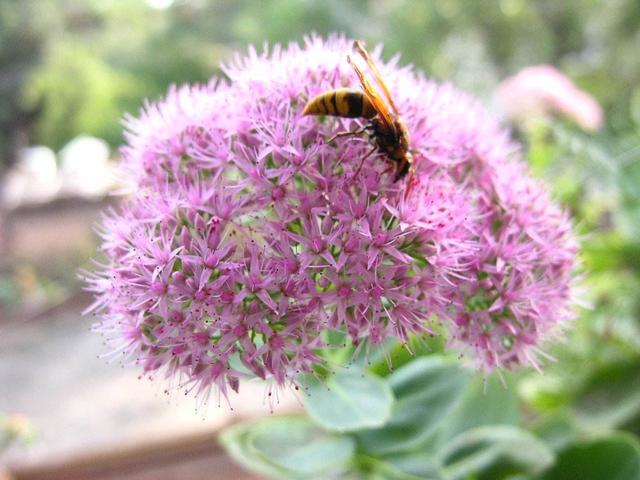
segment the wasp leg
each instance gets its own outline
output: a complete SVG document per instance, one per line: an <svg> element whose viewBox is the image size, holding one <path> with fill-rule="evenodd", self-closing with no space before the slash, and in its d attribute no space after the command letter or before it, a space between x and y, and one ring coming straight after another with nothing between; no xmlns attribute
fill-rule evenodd
<svg viewBox="0 0 640 480"><path fill-rule="evenodd" d="M350 131L346 131L340 132L336 134L329 139L328 138L327 143L330 143L336 139L341 137L352 136L356 136L361 134L367 130L367 126L363 126L363 127L356 129L358 130Z"/></svg>
<svg viewBox="0 0 640 480"><path fill-rule="evenodd" d="M396 172L394 177L394 181L398 181L399 179L403 177L409 172L411 165L411 163L405 158L401 159L396 165Z"/></svg>
<svg viewBox="0 0 640 480"><path fill-rule="evenodd" d="M396 163L392 163L388 162L389 164L386 169L382 172L383 175L391 172L396 170L397 168L395 164Z"/></svg>
<svg viewBox="0 0 640 480"><path fill-rule="evenodd" d="M378 146L375 146L363 157L353 177L355 179L358 175L366 159L370 156L376 151L378 150Z"/></svg>

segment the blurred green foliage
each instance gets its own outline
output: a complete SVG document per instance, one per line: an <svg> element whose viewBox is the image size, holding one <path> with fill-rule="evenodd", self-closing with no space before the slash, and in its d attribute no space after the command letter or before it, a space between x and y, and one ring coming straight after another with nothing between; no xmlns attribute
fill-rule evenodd
<svg viewBox="0 0 640 480"><path fill-rule="evenodd" d="M361 378L348 389L311 386L304 402L309 416L275 416L233 426L222 433L220 441L231 457L247 468L268 478L285 479L343 478L350 480L605 480L634 480L640 477L640 443L633 435L604 428L592 431L565 415L548 416L536 421L521 413L516 393L517 376L509 375L501 382L494 378L486 381L459 368L455 361L438 355L417 358L385 377L375 377L355 367L348 375ZM341 406L363 404L377 425L366 425L341 412ZM393 395L383 400L373 393L385 384Z"/></svg>
<svg viewBox="0 0 640 480"><path fill-rule="evenodd" d="M339 32L374 43L383 41L387 52L402 52L402 62L412 63L435 77L451 81L488 99L498 80L529 64L550 63L560 67L600 100L606 110L608 131L626 135L640 124L640 57L636 52L640 39L640 4L635 0L569 0L562 2L551 0L498 0L492 2L399 0L277 0L266 2L247 0L175 0L163 9L150 7L157 2L140 0L6 0L0 3L0 143L6 146L21 127L25 131L23 118L33 118L26 129L30 143L45 144L57 149L77 134L90 133L106 139L115 147L121 142L121 130L118 121L124 112L137 112L144 98L157 98L173 83L205 81L220 72L217 66L235 50L250 44L296 41L311 31L323 34ZM2 161L6 163L10 158L5 149Z"/></svg>
<svg viewBox="0 0 640 480"><path fill-rule="evenodd" d="M20 414L6 415L0 413L0 454L4 450L8 448L13 444L18 442L27 443L33 439L35 433L34 428L29 419Z"/></svg>

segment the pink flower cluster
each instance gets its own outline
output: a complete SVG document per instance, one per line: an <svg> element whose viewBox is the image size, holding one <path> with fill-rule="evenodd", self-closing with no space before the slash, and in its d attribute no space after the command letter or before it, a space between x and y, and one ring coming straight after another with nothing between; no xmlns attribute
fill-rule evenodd
<svg viewBox="0 0 640 480"><path fill-rule="evenodd" d="M509 116L518 119L545 114L549 112L559 113L575 121L582 129L590 131L598 130L602 126L603 120L602 108L592 96L577 87L569 78L552 66L547 65L525 67L515 75L504 80L498 88L498 95L501 103Z"/></svg>
<svg viewBox="0 0 640 480"><path fill-rule="evenodd" d="M127 143L122 157L136 188L117 210L106 213L101 229L106 263L87 279L97 299L91 308L99 319L96 328L148 373L162 368L185 389L199 392L236 390L243 375L271 379L278 385L295 384L299 375L323 363L324 331L339 330L357 345L378 345L392 336L405 343L411 335L430 334L435 321L448 328L451 345L486 370L535 362L535 347L570 316L568 299L576 246L567 217L529 175L507 135L477 103L448 85L439 85L394 62L379 65L411 135L411 147L416 164L416 184L405 197L406 177L397 182L384 154L370 156L357 176L353 175L370 146L364 135L327 140L338 131L357 129L362 120L300 116L305 102L315 94L341 86L357 87L357 78L345 58L352 44L344 38L314 38L266 53L250 52L224 68L229 80L171 90L165 100L146 107L139 118L127 119Z"/></svg>

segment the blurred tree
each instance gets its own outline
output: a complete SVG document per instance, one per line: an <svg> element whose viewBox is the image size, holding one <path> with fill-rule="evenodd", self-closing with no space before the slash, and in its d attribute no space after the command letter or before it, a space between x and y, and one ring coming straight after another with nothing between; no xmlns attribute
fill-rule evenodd
<svg viewBox="0 0 640 480"><path fill-rule="evenodd" d="M89 47L79 42L63 42L56 45L45 62L33 71L31 80L24 92L24 103L30 107L41 106L42 110L35 132L37 139L55 149L61 148L68 140L81 133L101 136L114 145L120 141L122 128L118 121L126 104L125 100L134 92L141 91L134 77L126 72L114 70L102 59L92 54Z"/></svg>
<svg viewBox="0 0 640 480"><path fill-rule="evenodd" d="M117 0L108 1L28 0L21 2L3 2L0 12L2 48L2 93L3 103L0 118L20 118L8 111L13 101L23 113L43 109L31 140L58 147L72 136L85 131L105 138L114 145L120 142L118 119L124 111L137 112L143 98L155 98L164 93L170 83L201 82L220 72L217 65L233 51L251 43L296 41L311 31L324 35L335 30L373 43L384 42L388 52L402 52L402 62L412 63L439 79L448 79L487 98L499 79L529 64L552 63L569 73L604 104L612 131L629 133L640 123L640 58L634 53L640 38L640 6L636 0L620 0L605 3L594 0L570 0L560 3L550 0L503 0L492 2L397 0L330 0L323 2L311 0L276 0L268 3L245 0L182 0L168 3L163 9L152 8L153 2Z"/></svg>
<svg viewBox="0 0 640 480"><path fill-rule="evenodd" d="M36 102L27 108L20 101L20 92L26 78L34 67L40 62L42 53L46 45L47 34L57 22L58 18L51 2L47 0L39 1L25 0L0 2L0 175L4 168L15 160L17 150L28 143L28 133L40 110L40 106Z"/></svg>

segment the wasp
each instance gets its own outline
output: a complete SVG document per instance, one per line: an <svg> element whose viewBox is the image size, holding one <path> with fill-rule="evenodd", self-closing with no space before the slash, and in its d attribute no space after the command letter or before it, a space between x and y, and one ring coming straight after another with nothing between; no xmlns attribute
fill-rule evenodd
<svg viewBox="0 0 640 480"><path fill-rule="evenodd" d="M412 168L413 157L409 149L409 133L401 118L387 86L374 62L361 41L355 41L353 49L365 60L377 84L382 91L386 102L379 92L352 59L349 54L346 59L355 71L361 84L362 90L343 88L331 90L320 94L308 101L303 110L303 115L325 115L349 118L364 118L370 120L368 124L354 131L340 132L328 141L333 141L336 137L358 135L367 131L375 143L373 147L362 159L356 173L358 174L366 158L377 151L382 152L395 164L395 181L403 178Z"/></svg>

